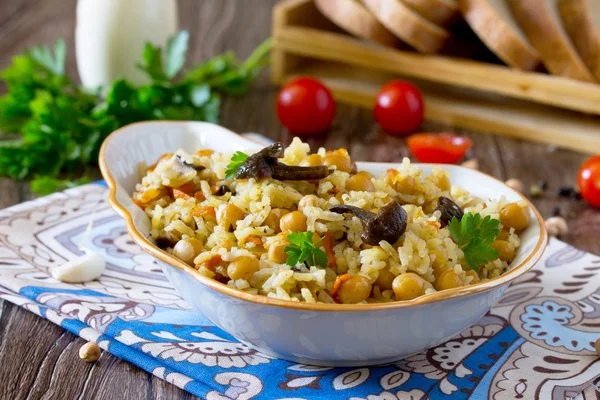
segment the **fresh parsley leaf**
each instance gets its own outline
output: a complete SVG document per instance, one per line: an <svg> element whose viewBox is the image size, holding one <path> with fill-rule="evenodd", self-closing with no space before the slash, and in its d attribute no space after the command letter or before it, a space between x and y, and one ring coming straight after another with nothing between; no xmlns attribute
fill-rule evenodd
<svg viewBox="0 0 600 400"><path fill-rule="evenodd" d="M489 216L482 218L480 214L466 213L460 222L455 216L449 223L448 228L452 237L457 244L463 251L467 262L472 269L478 270L480 266L499 257L499 253L490 247L493 242L500 232L499 224L499 220L493 219Z"/></svg>
<svg viewBox="0 0 600 400"><path fill-rule="evenodd" d="M313 241L313 231L308 231L306 232L298 232L292 233L287 236L289 244L284 250L288 257L286 264L290 266L296 266L299 262L304 263L308 266L317 266L325 269L327 265L327 254L317 246L323 239L321 239L315 243Z"/></svg>
<svg viewBox="0 0 600 400"><path fill-rule="evenodd" d="M163 60L162 49L148 42L145 45L143 56L143 63L138 63L138 68L146 72L154 82L167 82L176 76L185 63L189 37L188 31L181 31L176 35L169 38L165 48L165 60Z"/></svg>
<svg viewBox="0 0 600 400"><path fill-rule="evenodd" d="M31 48L27 52L33 60L34 60L41 66L45 68L52 73L58 76L64 75L65 71L66 49L66 45L64 39L59 39L55 42L54 49L54 56L48 47L43 45Z"/></svg>
<svg viewBox="0 0 600 400"><path fill-rule="evenodd" d="M161 47L155 46L151 43L147 42L145 45L142 59L143 61L142 63L138 63L137 67L148 74L149 77L155 82L167 81L168 79L163 69L162 52Z"/></svg>
<svg viewBox="0 0 600 400"><path fill-rule="evenodd" d="M183 76L183 81L188 82L206 82L213 88L222 93L230 95L239 95L244 93L248 90L250 85L263 68L268 65L269 60L268 56L273 46L273 42L270 37L256 48L248 58L244 62L240 62L232 52L228 52L214 58L201 65L190 70Z"/></svg>
<svg viewBox="0 0 600 400"><path fill-rule="evenodd" d="M226 174L225 179L230 180L235 179L235 176L238 170L246 160L249 156L241 151L237 151L231 158L231 163L227 165Z"/></svg>
<svg viewBox="0 0 600 400"><path fill-rule="evenodd" d="M196 107L201 107L205 105L209 101L211 97L211 87L207 84L200 84L192 87L190 94L191 103Z"/></svg>
<svg viewBox="0 0 600 400"><path fill-rule="evenodd" d="M473 238L463 249L464 254L467 262L472 269L478 271L479 266L483 265L498 258L499 254L497 251L490 247L489 248L489 243L484 242L481 238Z"/></svg>
<svg viewBox="0 0 600 400"><path fill-rule="evenodd" d="M186 59L186 54L188 46L189 34L187 31L181 31L176 35L169 38L167 42L166 49L165 75L170 79L176 76L183 66Z"/></svg>

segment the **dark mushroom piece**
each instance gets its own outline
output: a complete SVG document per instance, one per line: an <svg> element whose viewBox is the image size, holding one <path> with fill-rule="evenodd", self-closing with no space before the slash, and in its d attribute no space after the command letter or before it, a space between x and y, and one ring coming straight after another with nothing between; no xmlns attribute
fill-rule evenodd
<svg viewBox="0 0 600 400"><path fill-rule="evenodd" d="M341 214L347 213L355 215L365 223L367 229L360 235L364 242L370 245L378 245L380 241L384 240L392 244L398 240L406 230L408 217L406 211L396 201L392 201L381 208L377 214L372 212L358 207L347 205L338 205L330 207L329 210Z"/></svg>
<svg viewBox="0 0 600 400"><path fill-rule="evenodd" d="M197 166L198 165L191 164L185 161L178 155L176 157L179 162L184 166L192 168L198 172L202 171L206 169L207 168L201 165Z"/></svg>
<svg viewBox="0 0 600 400"><path fill-rule="evenodd" d="M215 194L217 196L222 196L226 194L227 193L231 192L231 190L228 186L224 185L221 185L218 189Z"/></svg>
<svg viewBox="0 0 600 400"><path fill-rule="evenodd" d="M458 221L462 220L464 213L462 209L454 202L450 199L444 196L439 196L437 204L439 206L435 209L440 211L441 215L440 219L443 227L447 226L450 221L455 217L456 217Z"/></svg>
<svg viewBox="0 0 600 400"><path fill-rule="evenodd" d="M284 156L284 152L282 143L278 142L259 151L248 158L237 171L235 179L246 179L253 178L257 179L272 178L280 180L317 180L325 178L332 172L324 165L311 167L291 166L282 163L276 160Z"/></svg>

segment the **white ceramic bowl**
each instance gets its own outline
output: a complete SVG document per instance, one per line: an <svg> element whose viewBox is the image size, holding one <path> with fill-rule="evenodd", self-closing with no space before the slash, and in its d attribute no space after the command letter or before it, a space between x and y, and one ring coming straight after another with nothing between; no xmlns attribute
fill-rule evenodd
<svg viewBox="0 0 600 400"><path fill-rule="evenodd" d="M137 244L157 259L169 280L187 302L217 325L245 344L271 356L308 364L331 366L359 366L392 362L444 342L472 324L487 312L497 301L512 281L533 267L544 251L547 241L547 235L542 218L530 203L531 225L521 235L522 244L510 270L500 277L478 284L425 295L410 301L360 305L299 303L241 292L199 274L191 267L155 246L148 238L150 224L146 215L132 202L131 195L140 179L138 172L138 163L152 164L164 153L182 148L192 151L203 147L222 152L229 152L262 147L217 125L199 122L146 122L127 126L113 133L103 144L100 155L100 167L110 189L109 203L125 219L128 231ZM503 183L480 172L453 165L445 165L452 182L483 198L504 196L513 201L526 199ZM358 168L377 174L395 165L379 163L358 163ZM430 172L432 165L422 164L420 168Z"/></svg>

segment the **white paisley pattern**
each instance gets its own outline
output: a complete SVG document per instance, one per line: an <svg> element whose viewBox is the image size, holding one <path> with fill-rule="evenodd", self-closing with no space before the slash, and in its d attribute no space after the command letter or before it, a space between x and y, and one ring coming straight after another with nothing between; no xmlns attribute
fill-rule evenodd
<svg viewBox="0 0 600 400"><path fill-rule="evenodd" d="M123 330L116 339L128 345L141 344L140 348L142 352L164 360L171 359L176 362L186 361L192 364L202 364L209 367L217 366L223 368L242 368L252 365L257 365L270 362L269 358L242 344L224 339L216 335L204 332L192 332L191 335L207 341L188 341L169 332L150 332L157 338L169 340L153 342L136 335L133 331Z"/></svg>

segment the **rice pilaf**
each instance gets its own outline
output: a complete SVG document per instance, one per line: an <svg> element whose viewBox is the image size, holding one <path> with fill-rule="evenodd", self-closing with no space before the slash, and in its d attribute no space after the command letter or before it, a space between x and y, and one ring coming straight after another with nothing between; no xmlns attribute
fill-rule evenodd
<svg viewBox="0 0 600 400"><path fill-rule="evenodd" d="M257 176L244 179L224 179L233 156L202 149L192 154L183 150L164 155L151 167L142 169L143 177L133 196L134 202L142 208L151 220L151 237L158 245L198 270L201 274L243 291L291 301L334 303L365 303L407 300L432 292L472 284L499 276L506 271L520 245L519 232L527 226L529 211L525 202L509 203L505 198L493 199L479 198L450 183L448 172L435 166L429 176L405 158L399 166L376 177L365 171L358 171L345 148L327 152L323 147L311 155L309 145L295 138L280 158L266 161L286 172L326 166L331 170L319 179L281 180L272 177ZM452 235L440 207L443 198L459 208L457 212L499 221L499 232L490 246L498 257L474 268L465 255L465 248ZM399 235L395 241L374 239L371 245L365 242L365 232L377 229L366 222L384 214L388 209L405 224L403 228L391 223ZM322 263L302 261L290 264L294 234L303 234L304 246L327 257ZM391 211L391 203L399 205Z"/></svg>

